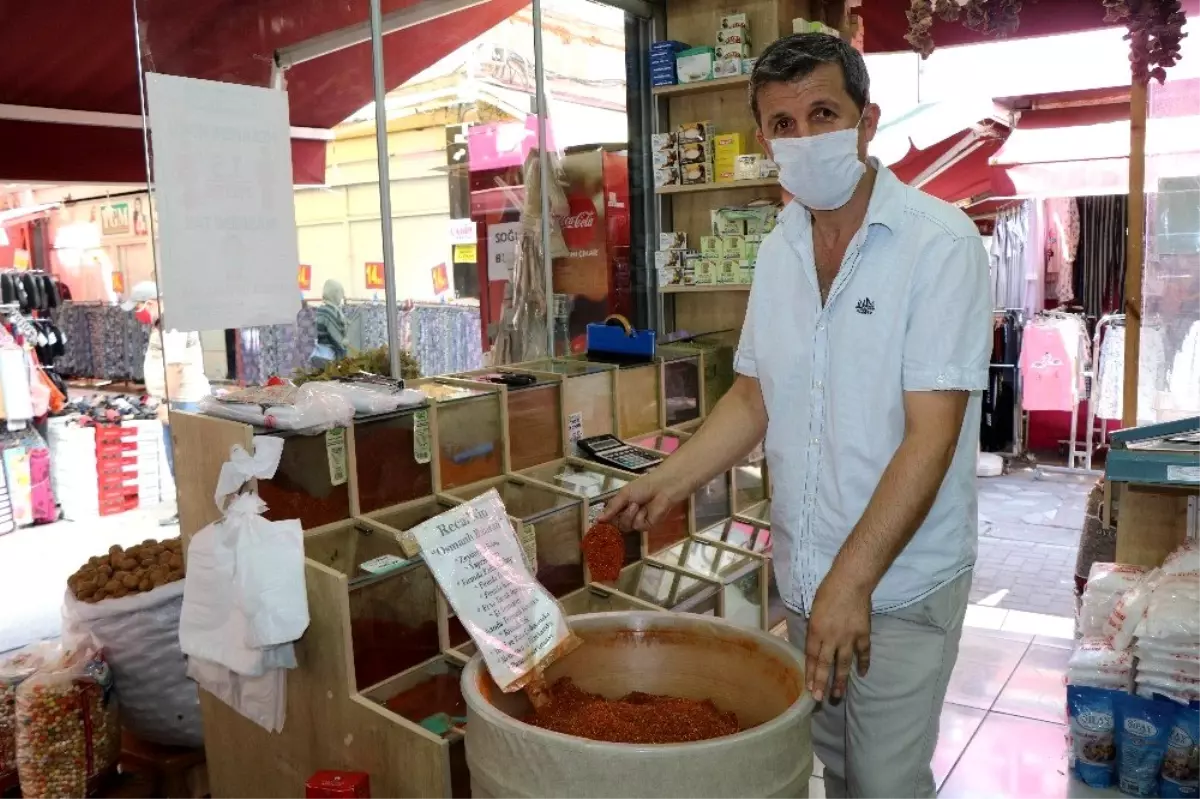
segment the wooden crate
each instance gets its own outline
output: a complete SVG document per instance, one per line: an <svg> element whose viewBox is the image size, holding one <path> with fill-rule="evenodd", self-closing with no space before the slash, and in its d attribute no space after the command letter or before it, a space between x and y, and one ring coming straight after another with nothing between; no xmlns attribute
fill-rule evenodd
<svg viewBox="0 0 1200 799"><path fill-rule="evenodd" d="M354 420L352 429L351 512L355 515L365 514L434 494L434 461L432 454L430 405Z"/></svg>
<svg viewBox="0 0 1200 799"><path fill-rule="evenodd" d="M662 396L660 400L660 428L689 422L702 418L704 414L705 396L703 354L692 349L664 346L657 348L662 370L660 381Z"/></svg>
<svg viewBox="0 0 1200 799"><path fill-rule="evenodd" d="M350 489L347 469L342 470L340 483L334 479L335 470L331 467L330 436L324 432L311 435L279 431L265 433L245 426L252 435L268 435L284 439L283 452L277 471L271 479L258 481L258 494L267 505L264 517L271 520L299 519L305 530L345 520L351 516ZM228 449L222 454L228 459Z"/></svg>
<svg viewBox="0 0 1200 799"><path fill-rule="evenodd" d="M563 378L559 375L503 367L499 369L478 370L454 375L458 379L478 381L487 386L499 385L487 380L488 376L500 373L516 373L530 375L538 380L533 385L516 387L499 384L503 395L508 421L507 443L510 468L515 472L564 457L566 445L566 433L563 398Z"/></svg>
<svg viewBox="0 0 1200 799"><path fill-rule="evenodd" d="M414 558L420 555L419 546L411 533L411 529L453 507L453 503L430 496L378 510L358 517L358 521L382 535L399 541L405 557Z"/></svg>
<svg viewBox="0 0 1200 799"><path fill-rule="evenodd" d="M431 440L437 464L435 471L435 491L445 491L500 476L510 470L506 445L507 423L503 394L499 387L446 378L435 378L412 381L410 386L428 394L433 401Z"/></svg>
<svg viewBox="0 0 1200 799"><path fill-rule="evenodd" d="M577 439L616 433L616 389L617 369L614 365L570 359L545 359L512 365L511 369L561 377L563 413L569 441L572 435ZM565 454L572 454L569 447Z"/></svg>

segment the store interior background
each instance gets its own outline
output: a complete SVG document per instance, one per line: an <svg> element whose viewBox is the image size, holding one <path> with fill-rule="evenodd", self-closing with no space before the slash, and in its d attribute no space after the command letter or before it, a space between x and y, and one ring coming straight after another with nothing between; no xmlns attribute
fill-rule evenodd
<svg viewBox="0 0 1200 799"><path fill-rule="evenodd" d="M286 77L295 126L317 130L293 138L299 298L312 310L327 280L338 280L363 319L356 333L364 349L379 345L383 280L392 279L406 314L402 327L426 375L478 368L497 333L512 250L500 238L520 224L529 207L520 168L538 141L539 115L569 178L570 221L563 230L572 255L553 264L554 292L568 297L554 331L558 348L578 346L584 325L617 311L669 333L669 305L655 289L651 222L660 211L649 178L645 140L661 110L643 91L640 47L647 28L631 12L587 0L544 0L538 32L531 4L499 0L385 38L386 116L395 270L385 276L370 57L362 46L294 67ZM940 48L926 61L910 51L868 53L873 99L884 111L872 153L930 192L968 208L986 234L1014 198L1122 196L1128 191L1129 75L1124 28L1111 28ZM980 786L1003 785L1007 795L1067 795L1061 736L1061 682L1074 610L1075 558L1092 477L1016 470L1007 476L980 479L980 556L963 654L948 700L936 767L944 795L976 795ZM54 135L40 143L28 124L0 120L18 144L0 155L0 270L29 265L60 277L76 303L119 304L134 285L155 276L153 203L140 128L41 124ZM362 21L349 12L334 25L318 0L266 27L253 18L214 18L211 39L188 49L178 44L198 23L167 0L136 0L142 51L133 42L133 20L95 22L116 33L88 63L100 91L1 79L0 103L141 116L139 69L267 86L277 39L300 40L288 27L322 31ZM1152 312L1172 325L1189 328L1200 316L1200 45L1193 34L1165 86L1152 85L1148 131L1146 295L1166 298ZM156 525L172 509L170 501L115 517L70 519L0 537L0 652L57 633L62 580L93 552L174 532ZM201 331L206 374L217 385L251 382L301 366L308 356L285 331ZM1063 463L1072 417L1068 411L1033 413L1012 446L1044 463ZM138 392L136 362L102 374L77 374L76 394ZM999 165L1016 182L1012 196L994 194L989 167ZM547 105L538 114L535 44L540 36ZM42 560L53 579L20 568L30 557ZM461 237L454 220L472 220L474 239ZM1091 440L1085 405L1074 432ZM1009 740L1025 740L1015 772ZM1152 407L1145 422L1168 419Z"/></svg>

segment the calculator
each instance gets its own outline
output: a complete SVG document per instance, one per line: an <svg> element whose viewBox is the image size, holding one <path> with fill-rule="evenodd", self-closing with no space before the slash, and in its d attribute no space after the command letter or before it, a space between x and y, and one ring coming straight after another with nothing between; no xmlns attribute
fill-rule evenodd
<svg viewBox="0 0 1200 799"><path fill-rule="evenodd" d="M592 460L627 471L642 471L661 463L663 458L629 445L612 435L607 434L578 440L578 445Z"/></svg>

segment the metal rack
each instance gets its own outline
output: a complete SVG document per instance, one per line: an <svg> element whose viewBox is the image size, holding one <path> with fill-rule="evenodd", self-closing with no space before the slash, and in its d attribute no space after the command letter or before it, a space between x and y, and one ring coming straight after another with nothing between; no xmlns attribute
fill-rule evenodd
<svg viewBox="0 0 1200 799"><path fill-rule="evenodd" d="M1087 429L1089 438L1085 459L1085 469L1092 470L1092 455L1102 447L1108 446L1108 431L1106 420L1100 419L1097 427L1096 405L1094 401L1089 400ZM1115 325L1124 325L1126 315L1122 313L1107 314L1100 319L1096 325L1093 337L1093 371L1095 379L1099 379L1099 354L1104 331ZM1098 392L1093 389L1090 393L1094 397Z"/></svg>
<svg viewBox="0 0 1200 799"><path fill-rule="evenodd" d="M1072 407L1066 466L1037 466L1034 470L1035 479L1042 479L1049 474L1067 474L1091 477L1102 477L1103 473L1092 469L1091 459L1093 450L1091 423L1092 406L1091 397L1096 375L1096 352L1094 348L1080 375L1084 386ZM1080 403L1085 400L1089 400L1089 416L1088 439L1082 447L1079 443L1077 429L1079 419ZM1076 318L1083 324L1082 318L1076 315L1058 311L1048 311L1038 315L1043 317ZM1097 324L1097 335L1101 329ZM1086 335L1086 324L1083 329Z"/></svg>

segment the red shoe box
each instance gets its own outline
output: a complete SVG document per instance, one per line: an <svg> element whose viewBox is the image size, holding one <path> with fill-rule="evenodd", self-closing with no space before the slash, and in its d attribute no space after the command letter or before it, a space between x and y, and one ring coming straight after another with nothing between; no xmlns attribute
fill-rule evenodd
<svg viewBox="0 0 1200 799"><path fill-rule="evenodd" d="M370 797L369 775L362 772L328 771L318 771L307 780L305 787L305 796L309 798L316 797Z"/></svg>

